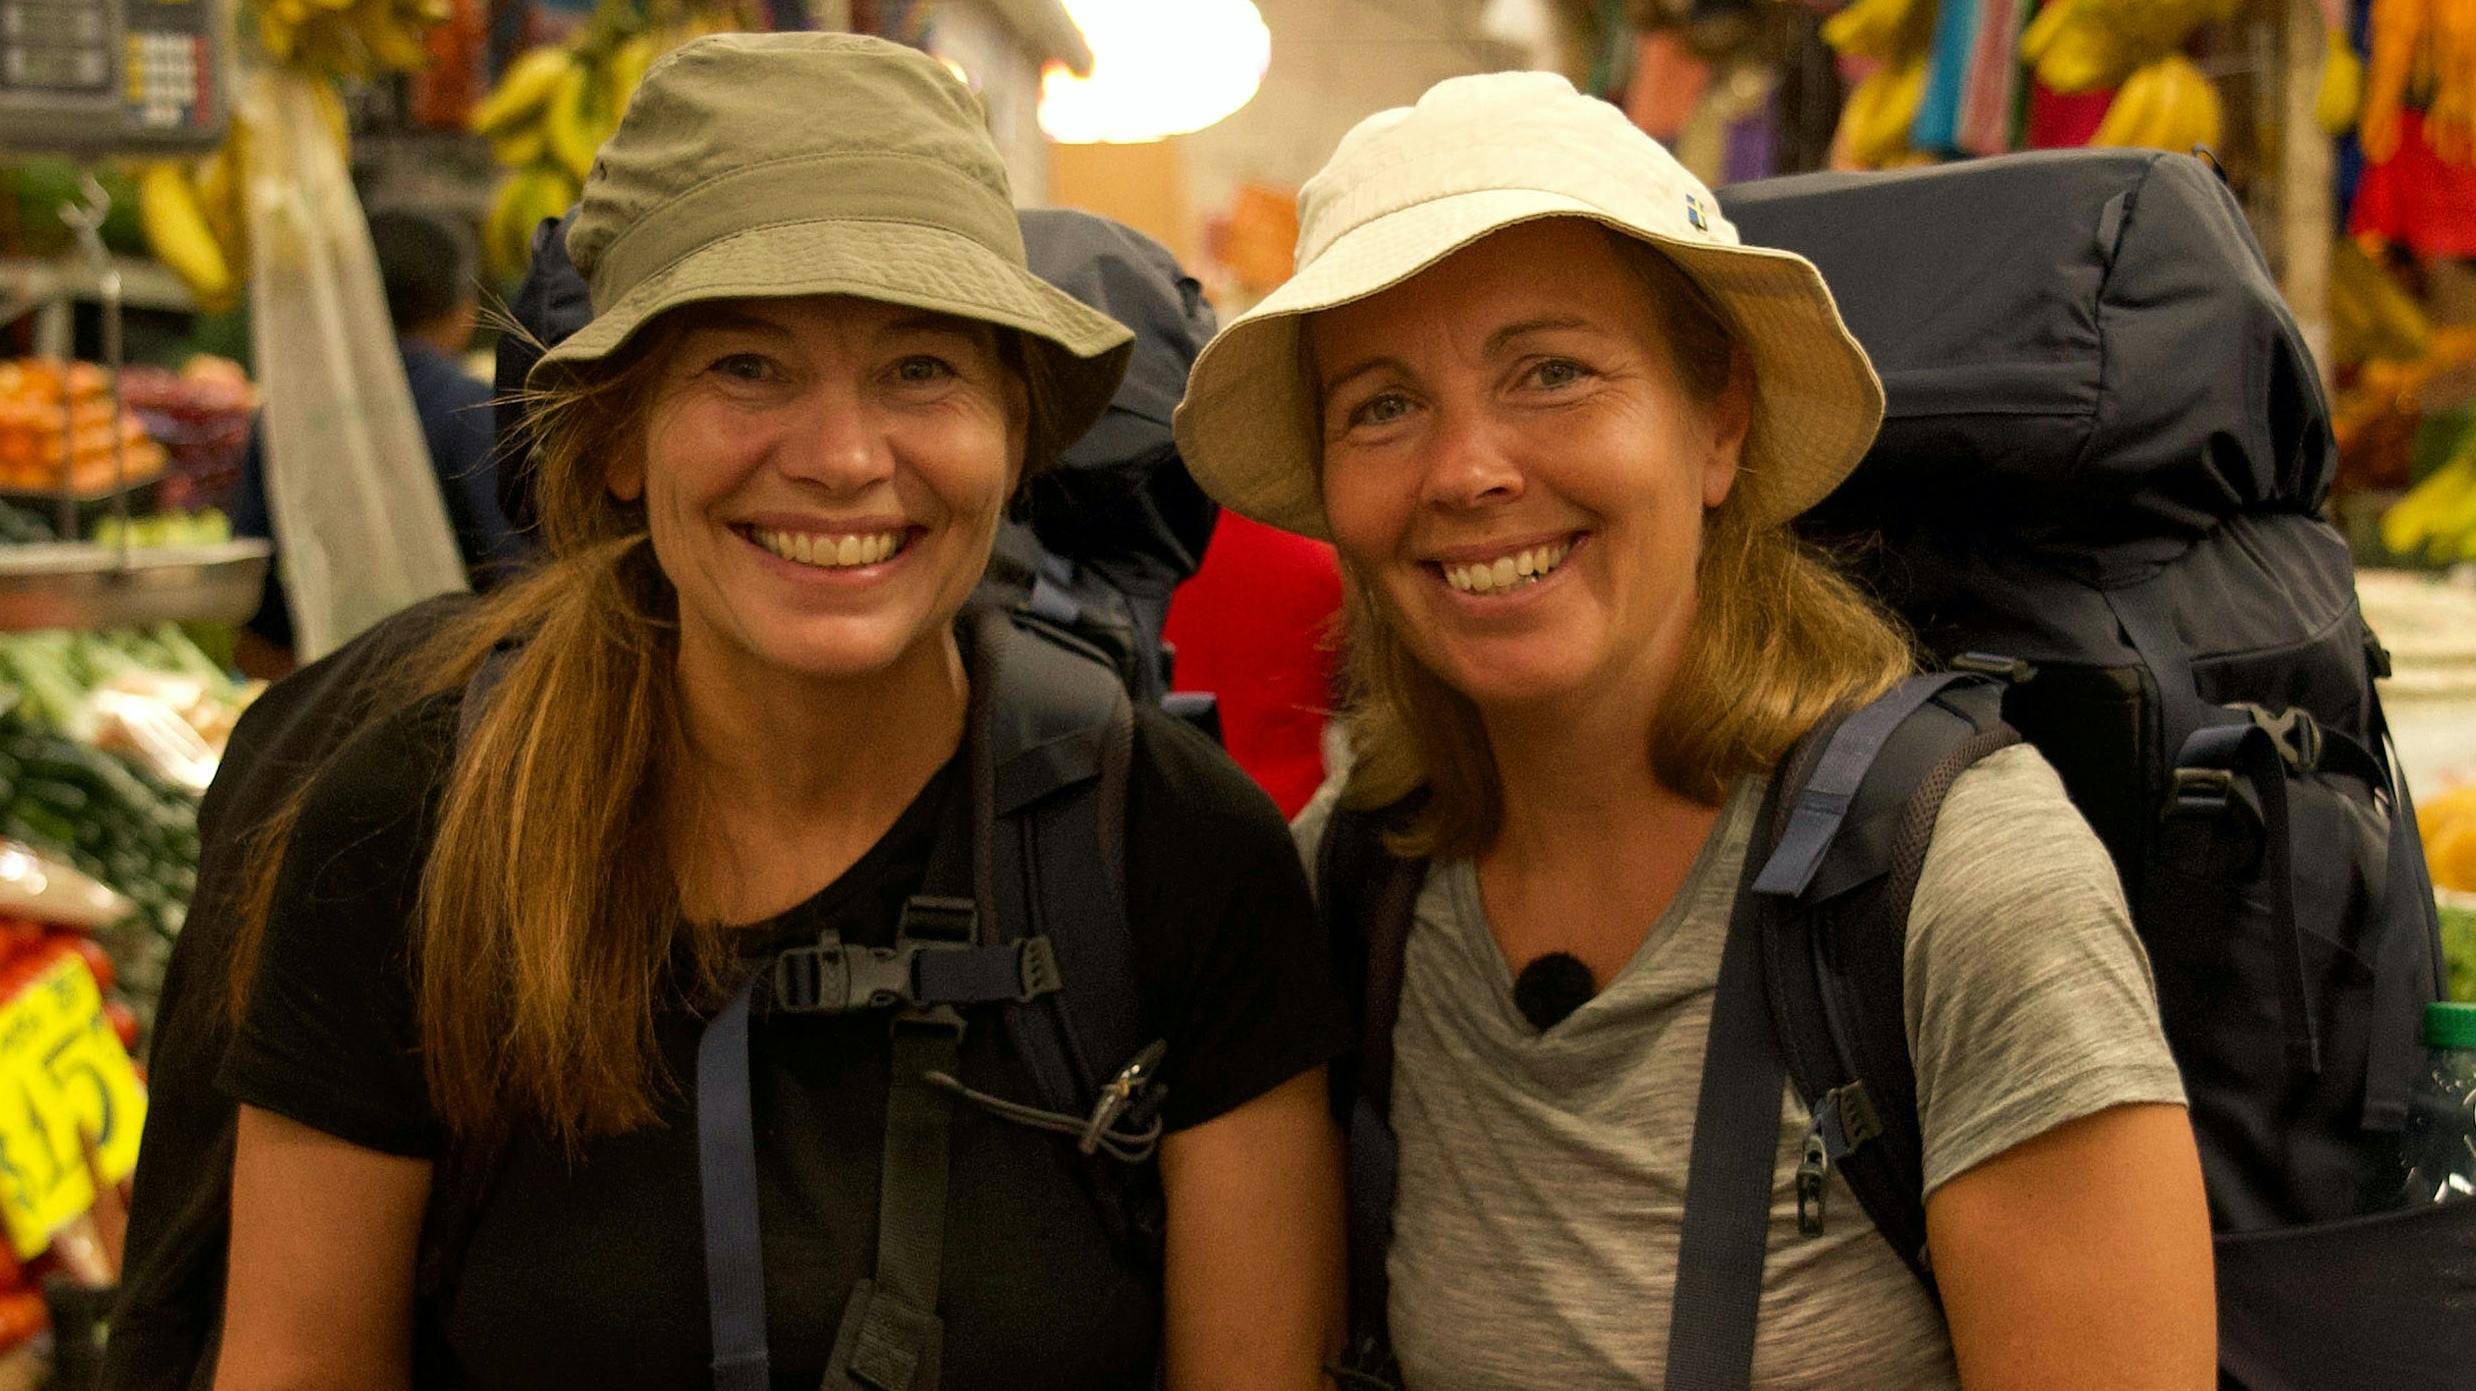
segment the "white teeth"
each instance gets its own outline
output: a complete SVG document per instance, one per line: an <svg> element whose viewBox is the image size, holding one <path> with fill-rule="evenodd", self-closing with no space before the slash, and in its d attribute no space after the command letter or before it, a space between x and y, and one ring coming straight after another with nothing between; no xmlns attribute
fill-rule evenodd
<svg viewBox="0 0 2476 1391"><path fill-rule="evenodd" d="M1542 579L1562 563L1572 549L1570 541L1534 547L1489 562L1442 566L1444 580L1455 590L1467 593L1485 594L1512 589L1517 585Z"/></svg>
<svg viewBox="0 0 2476 1391"><path fill-rule="evenodd" d="M903 537L900 532L835 536L781 531L753 530L749 534L761 546L782 559L821 568L840 568L876 564L890 558L901 549Z"/></svg>

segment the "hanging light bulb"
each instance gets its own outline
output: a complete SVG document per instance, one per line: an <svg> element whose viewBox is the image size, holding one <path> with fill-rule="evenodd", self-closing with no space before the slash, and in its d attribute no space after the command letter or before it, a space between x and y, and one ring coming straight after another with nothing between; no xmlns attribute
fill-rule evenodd
<svg viewBox="0 0 2476 1391"><path fill-rule="evenodd" d="M1270 55L1270 33L1252 0L1065 0L1065 8L1085 36L1094 58L1090 77L1080 79L1058 64L1044 71L1039 117L1044 133L1060 143L1138 143L1203 129L1244 107L1260 86Z"/></svg>

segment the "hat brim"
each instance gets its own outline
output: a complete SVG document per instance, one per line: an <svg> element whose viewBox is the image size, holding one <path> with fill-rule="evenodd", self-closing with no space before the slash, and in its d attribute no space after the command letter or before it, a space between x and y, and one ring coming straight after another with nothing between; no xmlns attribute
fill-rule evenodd
<svg viewBox="0 0 2476 1391"><path fill-rule="evenodd" d="M983 321L1023 332L1028 349L1042 359L1032 375L1058 448L1072 444L1101 417L1117 390L1132 351L1132 331L967 237L920 224L850 219L785 223L757 227L711 243L646 277L575 333L550 349L528 374L528 386L540 388L546 376L609 356L661 313L692 304L717 300L841 294Z"/></svg>
<svg viewBox="0 0 2476 1391"><path fill-rule="evenodd" d="M1757 384L1754 411L1735 486L1761 522L1785 522L1825 498L1855 467L1879 430L1884 396L1872 364L1843 322L1817 268L1794 252L1667 237L1651 233L1570 195L1523 189L1495 189L1452 195L1399 209L1349 230L1215 339L1198 358L1174 423L1181 454L1199 483L1222 504L1267 524L1317 539L1332 539L1319 488L1317 403L1300 365L1304 316L1381 293L1484 237L1521 223L1552 217L1584 217L1657 248L1704 290L1750 356Z"/></svg>

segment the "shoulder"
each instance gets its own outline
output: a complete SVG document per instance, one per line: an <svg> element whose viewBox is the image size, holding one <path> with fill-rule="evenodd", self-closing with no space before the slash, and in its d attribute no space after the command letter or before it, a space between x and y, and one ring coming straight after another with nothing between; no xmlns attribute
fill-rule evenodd
<svg viewBox="0 0 2476 1391"><path fill-rule="evenodd" d="M1930 895L1993 895L2008 901L2030 894L2062 893L2072 902L2094 902L2129 921L2123 893L2112 859L2071 800L2053 767L2034 747L2024 743L1997 751L1961 774L1951 785L1936 822L1917 890L1922 901Z"/></svg>
<svg viewBox="0 0 2476 1391"><path fill-rule="evenodd" d="M1286 826L1269 796L1214 741L1187 722L1152 705L1136 705L1129 787L1129 825L1147 838L1170 834L1231 839L1235 846L1287 848Z"/></svg>
<svg viewBox="0 0 2476 1391"><path fill-rule="evenodd" d="M1916 1067L1928 1190L1981 1161L2067 1122L2125 1102L2182 1102L2181 1080L2165 1041L2149 966L2113 862L2041 754L2024 745L1998 751L1954 781L1937 822L1912 902L1905 960L1906 1027Z"/></svg>
<svg viewBox="0 0 2476 1391"><path fill-rule="evenodd" d="M369 850L375 841L396 848L424 839L428 819L452 769L455 756L460 693L451 692L420 699L375 718L342 741L331 759L312 777L304 790L292 846Z"/></svg>

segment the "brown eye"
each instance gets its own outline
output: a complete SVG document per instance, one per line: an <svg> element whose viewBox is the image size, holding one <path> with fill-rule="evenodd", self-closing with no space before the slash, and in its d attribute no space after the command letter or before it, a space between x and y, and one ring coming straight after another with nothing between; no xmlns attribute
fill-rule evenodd
<svg viewBox="0 0 2476 1391"><path fill-rule="evenodd" d="M955 376L955 369L943 359L928 355L914 355L901 360L895 367L895 378L906 385L927 385Z"/></svg>
<svg viewBox="0 0 2476 1391"><path fill-rule="evenodd" d="M1586 369L1579 364L1567 359L1547 359L1536 365L1531 372L1532 379L1537 385L1553 389L1571 385L1582 380L1589 375Z"/></svg>

